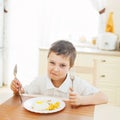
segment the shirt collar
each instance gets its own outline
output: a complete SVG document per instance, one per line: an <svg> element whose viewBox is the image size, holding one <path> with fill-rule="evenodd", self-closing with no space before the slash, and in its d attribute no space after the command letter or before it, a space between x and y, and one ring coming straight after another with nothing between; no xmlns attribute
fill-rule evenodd
<svg viewBox="0 0 120 120"><path fill-rule="evenodd" d="M47 78L47 89L50 89L55 88L53 84L49 78Z"/></svg>
<svg viewBox="0 0 120 120"><path fill-rule="evenodd" d="M71 83L70 79L69 74L68 74L65 80L59 88L56 88L59 90L63 92L68 92L69 88L71 84ZM47 89L54 89L55 88L53 84L49 78L47 80Z"/></svg>

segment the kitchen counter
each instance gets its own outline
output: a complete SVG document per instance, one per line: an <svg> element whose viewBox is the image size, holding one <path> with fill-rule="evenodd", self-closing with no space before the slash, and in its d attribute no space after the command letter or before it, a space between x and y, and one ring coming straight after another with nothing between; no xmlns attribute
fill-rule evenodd
<svg viewBox="0 0 120 120"><path fill-rule="evenodd" d="M76 50L79 52L83 53L87 53L88 55L88 53L92 54L103 55L115 56L119 56L120 58L120 51L112 51L102 50L95 48L81 47L76 47Z"/></svg>
<svg viewBox="0 0 120 120"><path fill-rule="evenodd" d="M86 54L92 54L103 55L116 56L120 57L120 51L113 51L101 50L96 48L84 47L76 47L77 52L83 53ZM44 47L39 48L43 50L48 50L48 47L44 48L46 47L42 48Z"/></svg>

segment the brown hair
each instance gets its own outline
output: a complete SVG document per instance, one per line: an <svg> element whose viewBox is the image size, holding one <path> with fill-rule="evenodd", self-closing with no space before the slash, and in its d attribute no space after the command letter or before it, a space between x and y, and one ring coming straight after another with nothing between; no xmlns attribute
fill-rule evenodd
<svg viewBox="0 0 120 120"><path fill-rule="evenodd" d="M70 59L70 66L71 68L74 64L74 63L76 56L76 50L72 43L66 40L59 40L55 42L51 45L51 46L48 53L48 58L51 52L55 52L57 56L58 55L64 55L65 57L69 57Z"/></svg>

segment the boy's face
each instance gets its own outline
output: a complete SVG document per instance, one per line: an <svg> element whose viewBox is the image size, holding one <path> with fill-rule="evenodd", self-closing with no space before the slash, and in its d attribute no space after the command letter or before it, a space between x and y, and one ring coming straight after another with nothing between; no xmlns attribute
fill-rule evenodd
<svg viewBox="0 0 120 120"><path fill-rule="evenodd" d="M56 55L56 53L55 52L51 52L49 55L48 60L48 73L49 77L53 80L58 80L56 81L61 80L61 81L64 80L66 78L66 74L67 74L70 68L70 61L69 57L65 57L62 55Z"/></svg>

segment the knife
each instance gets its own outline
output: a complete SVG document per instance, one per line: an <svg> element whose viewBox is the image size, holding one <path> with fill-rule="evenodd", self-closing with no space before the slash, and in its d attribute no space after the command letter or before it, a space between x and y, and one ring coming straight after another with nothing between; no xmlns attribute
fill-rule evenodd
<svg viewBox="0 0 120 120"><path fill-rule="evenodd" d="M14 78L16 79L17 77L16 78L17 72L17 64L16 64L13 71ZM22 101L21 91L20 93L20 87L19 90L19 95L21 103L22 103L23 99Z"/></svg>
<svg viewBox="0 0 120 120"><path fill-rule="evenodd" d="M17 63L14 68L13 74L14 76L14 78L16 78L17 72Z"/></svg>

